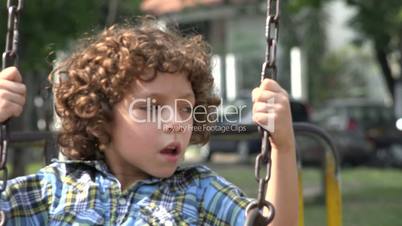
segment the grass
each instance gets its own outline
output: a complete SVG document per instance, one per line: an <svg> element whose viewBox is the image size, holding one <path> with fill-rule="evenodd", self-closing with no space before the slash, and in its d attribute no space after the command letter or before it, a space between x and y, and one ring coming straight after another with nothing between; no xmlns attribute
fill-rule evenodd
<svg viewBox="0 0 402 226"><path fill-rule="evenodd" d="M402 171L394 169L359 168L350 168L341 170L341 178L343 209L343 226L396 226L401 224L400 214L402 213ZM230 165L228 164L224 166L209 165L220 174L237 185L247 194L252 197L255 197L257 189L257 184L254 178L253 171L253 166L237 165ZM305 226L322 226L326 225L325 215L325 206L323 201L316 201L321 199L310 198L305 201ZM321 175L318 169L310 168L303 170L303 181L304 189L319 188Z"/></svg>

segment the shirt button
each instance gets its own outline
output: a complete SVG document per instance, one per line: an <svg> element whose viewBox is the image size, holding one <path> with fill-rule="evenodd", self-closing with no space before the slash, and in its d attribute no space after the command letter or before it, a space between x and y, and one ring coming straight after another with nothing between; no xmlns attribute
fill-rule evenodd
<svg viewBox="0 0 402 226"><path fill-rule="evenodd" d="M120 206L121 205L125 205L126 204L126 200L124 198L120 198L119 201Z"/></svg>

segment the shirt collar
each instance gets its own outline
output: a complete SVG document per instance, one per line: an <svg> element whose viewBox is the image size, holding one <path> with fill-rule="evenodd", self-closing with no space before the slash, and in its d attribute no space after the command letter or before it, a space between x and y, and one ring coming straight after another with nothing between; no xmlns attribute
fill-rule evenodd
<svg viewBox="0 0 402 226"><path fill-rule="evenodd" d="M111 171L103 160L71 160L65 159L67 160L52 159L52 162L54 162L68 164L81 164L86 165L92 167L101 172L107 174L111 174Z"/></svg>
<svg viewBox="0 0 402 226"><path fill-rule="evenodd" d="M52 163L53 162L68 164L83 164L94 168L107 176L115 178L110 169L107 165L104 160L71 160L65 159L67 160L52 159ZM167 179L165 178L150 177L139 181L135 184L141 183L146 184L153 184L161 182L161 181Z"/></svg>

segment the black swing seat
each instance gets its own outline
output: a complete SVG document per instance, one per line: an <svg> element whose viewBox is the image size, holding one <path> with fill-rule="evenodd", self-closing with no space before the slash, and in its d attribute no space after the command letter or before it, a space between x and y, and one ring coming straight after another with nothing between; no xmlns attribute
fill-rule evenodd
<svg viewBox="0 0 402 226"><path fill-rule="evenodd" d="M23 143L27 142L29 143L44 142L44 155L46 164L49 164L51 160L58 157L58 149L56 140L57 138L57 134L56 132L46 131L23 131L19 132L10 132L8 139L9 144L18 143Z"/></svg>

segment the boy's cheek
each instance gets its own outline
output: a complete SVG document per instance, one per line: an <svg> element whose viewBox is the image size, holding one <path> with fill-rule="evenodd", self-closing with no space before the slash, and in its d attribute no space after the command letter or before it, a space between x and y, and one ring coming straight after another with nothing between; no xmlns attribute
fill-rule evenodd
<svg viewBox="0 0 402 226"><path fill-rule="evenodd" d="M135 122L146 122L147 118L147 116L146 112L138 109L129 109L128 114L130 121Z"/></svg>

